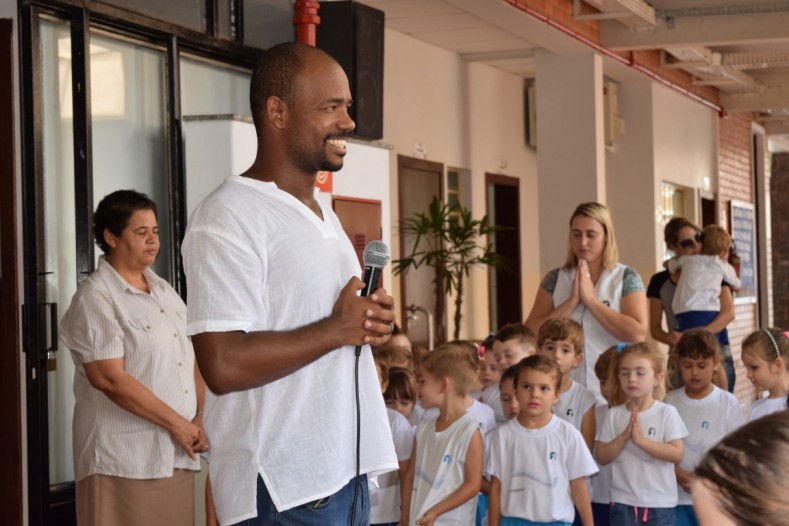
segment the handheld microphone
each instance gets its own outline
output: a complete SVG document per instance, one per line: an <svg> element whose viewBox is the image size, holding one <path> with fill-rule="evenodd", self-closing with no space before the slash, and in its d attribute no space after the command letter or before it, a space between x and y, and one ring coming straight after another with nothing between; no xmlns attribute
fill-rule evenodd
<svg viewBox="0 0 789 526"><path fill-rule="evenodd" d="M367 244L363 252L363 258L364 267L362 279L364 286L360 293L360 297L366 297L376 290L380 281L382 270L388 264L390 257L389 248L385 243L379 240L373 240ZM362 347L358 344L355 348L355 387L356 409L356 474L351 519L351 524L355 524L355 519L359 486L360 464L360 448L361 416L359 394L359 361Z"/></svg>
<svg viewBox="0 0 789 526"><path fill-rule="evenodd" d="M364 271L362 279L365 285L364 289L361 291L360 296L364 297L369 295L377 289L379 284L383 268L388 264L390 257L388 246L383 242L379 240L373 240L368 243L363 252Z"/></svg>

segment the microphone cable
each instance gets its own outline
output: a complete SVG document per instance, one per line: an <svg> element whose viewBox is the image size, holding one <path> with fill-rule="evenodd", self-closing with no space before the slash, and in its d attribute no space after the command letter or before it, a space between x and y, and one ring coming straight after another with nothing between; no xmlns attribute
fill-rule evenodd
<svg viewBox="0 0 789 526"><path fill-rule="evenodd" d="M356 421L355 476L354 481L354 494L352 506L351 521L351 526L355 526L355 520L358 495L360 471L360 442L361 422L360 399L359 376L359 367L361 350L361 346L355 346L355 369L354 373L355 385Z"/></svg>

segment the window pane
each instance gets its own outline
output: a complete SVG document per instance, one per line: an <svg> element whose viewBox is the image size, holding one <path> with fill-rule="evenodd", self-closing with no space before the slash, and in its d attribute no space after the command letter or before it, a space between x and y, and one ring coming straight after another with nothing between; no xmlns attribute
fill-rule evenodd
<svg viewBox="0 0 789 526"><path fill-rule="evenodd" d="M229 114L251 115L249 100L249 91L251 74L184 57L180 61L181 101L181 112L183 116L202 115Z"/></svg>
<svg viewBox="0 0 789 526"><path fill-rule="evenodd" d="M447 171L447 186L449 190L458 191L458 173L454 171Z"/></svg>
<svg viewBox="0 0 789 526"><path fill-rule="evenodd" d="M45 302L57 304L59 317L64 314L77 288L77 273L73 148L71 52L70 29L68 25L41 19L40 24L42 91L42 122L43 180L44 251L46 290ZM74 404L73 384L74 366L68 350L61 345L57 355L57 370L47 372L48 391L49 471L50 485L74 480L72 444L72 423Z"/></svg>
<svg viewBox="0 0 789 526"><path fill-rule="evenodd" d="M160 277L170 280L170 242L167 151L164 89L165 59L162 51L92 33L90 46L93 165L93 185L94 207L106 195L118 189L132 189L146 194L157 203L160 230L160 251L153 269ZM102 251L97 248L97 256Z"/></svg>
<svg viewBox="0 0 789 526"><path fill-rule="evenodd" d="M204 32L206 31L205 16L205 0L101 0L102 3L113 5L148 16Z"/></svg>

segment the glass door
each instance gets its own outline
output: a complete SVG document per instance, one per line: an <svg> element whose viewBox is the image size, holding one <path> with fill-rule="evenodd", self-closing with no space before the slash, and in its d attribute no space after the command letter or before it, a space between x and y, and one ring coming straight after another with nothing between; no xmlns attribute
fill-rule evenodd
<svg viewBox="0 0 789 526"><path fill-rule="evenodd" d="M91 213L102 196L119 189L134 189L148 194L158 205L162 247L153 269L166 280L171 278L170 196L166 110L166 57L164 49L87 30L80 20L49 17L28 9L31 46L30 71L25 80L31 88L24 104L25 110L41 116L27 123L25 142L29 145L25 168L25 253L25 343L27 358L30 525L74 524L74 478L72 424L75 401L73 391L74 365L68 350L58 342L57 325L78 287L94 268L99 251L94 250Z"/></svg>

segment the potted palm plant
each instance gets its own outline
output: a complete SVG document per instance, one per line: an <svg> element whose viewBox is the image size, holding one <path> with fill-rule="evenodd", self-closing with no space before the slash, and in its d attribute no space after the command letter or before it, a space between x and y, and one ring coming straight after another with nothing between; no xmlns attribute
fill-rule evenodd
<svg viewBox="0 0 789 526"><path fill-rule="evenodd" d="M393 261L393 273L397 275L426 264L436 272L433 282L436 301L437 338L444 341L447 329L443 326L445 317L447 296L455 292L455 306L453 339L459 339L462 316L462 307L465 281L473 267L480 265L499 267L504 265L505 261L494 249L492 243L487 241L487 237L501 229L489 223L487 215L479 219L473 219L470 210L458 203L444 204L434 197L426 213L420 212L402 221L399 227L400 235L412 236L410 251L405 257Z"/></svg>

